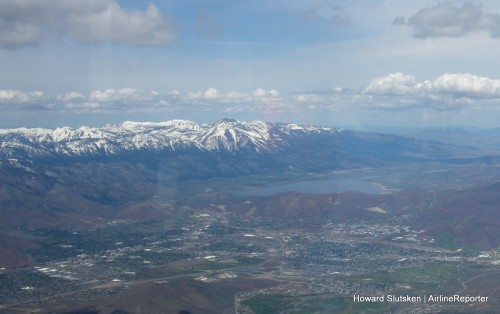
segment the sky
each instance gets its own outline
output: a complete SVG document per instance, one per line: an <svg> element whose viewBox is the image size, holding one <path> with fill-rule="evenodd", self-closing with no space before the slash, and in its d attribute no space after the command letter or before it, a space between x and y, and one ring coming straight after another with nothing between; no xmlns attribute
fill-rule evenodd
<svg viewBox="0 0 500 314"><path fill-rule="evenodd" d="M164 121L172 119L185 119L208 124L228 116L241 120L262 120L272 122L288 122L370 130L469 126L483 128L500 127L500 2L491 0L479 1L361 0L347 1L323 0L276 0L266 1L210 0L135 1L115 0L0 0L0 128L78 126L84 125L97 126L125 121Z"/></svg>

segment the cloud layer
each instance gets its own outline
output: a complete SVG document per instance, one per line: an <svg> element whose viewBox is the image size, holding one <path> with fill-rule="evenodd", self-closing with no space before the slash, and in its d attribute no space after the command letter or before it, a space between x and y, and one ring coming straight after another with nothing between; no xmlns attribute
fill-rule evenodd
<svg viewBox="0 0 500 314"><path fill-rule="evenodd" d="M496 38L500 38L500 15L496 14L484 13L480 4L467 3L460 6L455 6L451 1L438 3L434 6L422 9L412 16L407 19L404 17L399 17L395 19L394 24L399 25L409 25L413 30L413 36L417 38L457 37L464 36L472 32L481 31L488 31L491 37Z"/></svg>
<svg viewBox="0 0 500 314"><path fill-rule="evenodd" d="M156 112L169 111L180 112L184 110L197 110L219 112L262 111L277 110L284 104L284 100L276 90L269 90L258 88L252 92L238 92L234 91L224 92L210 86L204 91L196 91L184 93L175 90L162 93L155 91L130 88L95 90L85 95L79 92L74 91L52 97L47 96L40 92L26 92L15 90L0 90L0 107L4 112L9 111L37 110L48 111L67 111L79 113L118 112Z"/></svg>
<svg viewBox="0 0 500 314"><path fill-rule="evenodd" d="M44 94L39 91L26 93L21 91L15 90L0 90L0 104L27 104L44 101L45 99Z"/></svg>
<svg viewBox="0 0 500 314"><path fill-rule="evenodd" d="M160 12L156 5L150 4L142 11L130 11L123 9L115 0L91 0L85 1L63 0L0 0L0 47L10 49L38 45L44 42L62 39L71 39L86 43L96 43L109 42L120 43L133 46L163 46L172 43L176 37L172 20Z"/></svg>
<svg viewBox="0 0 500 314"><path fill-rule="evenodd" d="M277 90L260 88L248 92L234 91L224 91L211 87L201 91L181 92L174 90L167 92L130 88L95 90L86 94L74 91L52 97L40 92L26 92L15 90L0 90L0 105L4 111L38 110L83 113L112 112L162 112L166 111L176 113L189 111L221 113L269 113L315 111L346 111L354 109L391 110L407 110L423 108L438 110L454 110L484 106L491 107L500 105L500 80L464 73L444 74L433 80L418 80L415 76L397 72L372 79L362 90L357 90L337 87L330 89L281 95Z"/></svg>

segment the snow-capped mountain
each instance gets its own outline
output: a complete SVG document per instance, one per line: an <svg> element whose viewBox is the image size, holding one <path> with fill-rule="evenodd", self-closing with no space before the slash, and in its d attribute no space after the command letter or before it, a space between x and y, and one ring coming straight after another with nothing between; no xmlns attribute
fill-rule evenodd
<svg viewBox="0 0 500 314"><path fill-rule="evenodd" d="M338 169L351 169L361 167L380 167L390 164L420 161L431 161L470 154L469 150L433 142L420 141L397 136L282 123L268 123L260 121L245 122L229 119L224 119L211 124L203 124L182 120L173 120L159 123L145 122L127 122L95 128L91 127L46 129L36 128L0 129L0 168L19 169L33 173L45 167L68 167L107 163L115 171L122 171L123 164L129 164L134 169L138 166L163 169L168 172L168 176L180 178L205 178L223 176L236 176L245 174L328 171Z"/></svg>
<svg viewBox="0 0 500 314"><path fill-rule="evenodd" d="M31 158L112 156L123 153L146 152L166 153L194 149L201 151L213 152L222 151L234 153L241 152L275 152L290 146L290 141L300 137L317 134L334 134L341 133L342 129L333 129L293 124L269 123L258 121L243 122L231 119L224 119L212 124L198 124L192 121L180 120L172 120L158 123L146 122L128 122L96 128L84 126L77 129L66 127L51 129L36 128L0 129L0 157L7 158L17 158L22 157Z"/></svg>

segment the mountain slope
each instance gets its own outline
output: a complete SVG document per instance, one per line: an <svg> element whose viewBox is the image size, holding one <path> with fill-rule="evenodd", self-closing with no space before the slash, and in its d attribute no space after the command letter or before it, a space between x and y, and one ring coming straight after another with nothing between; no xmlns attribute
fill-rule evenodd
<svg viewBox="0 0 500 314"><path fill-rule="evenodd" d="M290 171L316 171L362 167L376 167L394 163L412 161L424 161L468 155L467 149L448 145L374 133L368 133L293 124L269 123L258 121L245 122L229 119L224 119L212 124L198 124L194 122L182 120L173 120L159 123L143 122L129 122L97 128L85 127L74 129L66 127L54 129L0 129L0 159L5 163L16 163L27 168L32 164L56 164L80 161L114 161L139 162L154 165L160 163L176 172L179 177L206 177Z"/></svg>
<svg viewBox="0 0 500 314"><path fill-rule="evenodd" d="M224 151L233 152L242 151L265 152L275 151L288 146L287 137L319 133L324 134L337 134L343 131L336 129L309 127L305 127L293 124L267 123L259 121L245 122L229 119L225 119L209 125L182 120L173 120L161 123L139 122L126 122L115 125L109 125L99 128L83 127L76 129L65 127L55 129L25 128L0 130L0 155L10 158L18 158L23 155L27 157L90 156L116 155L127 152L148 151L156 152L167 151L172 152L181 150L194 149L202 151Z"/></svg>

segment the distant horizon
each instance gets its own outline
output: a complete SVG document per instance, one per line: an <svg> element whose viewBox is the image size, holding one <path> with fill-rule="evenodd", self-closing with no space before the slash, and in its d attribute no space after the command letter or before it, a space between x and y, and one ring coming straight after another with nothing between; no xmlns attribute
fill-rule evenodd
<svg viewBox="0 0 500 314"><path fill-rule="evenodd" d="M225 119L233 119L241 122L260 121L268 123L282 123L287 124L310 125L318 127L341 128L354 131L377 132L393 134L409 134L417 132L435 130L453 130L476 131L483 131L500 129L500 127L481 127L466 125L434 126L428 126L424 127L418 126L404 126L360 125L354 126L346 124L330 124L304 123L293 121L278 120L274 121L262 119L243 119L227 116L212 120L202 119L170 118L166 119L148 120L144 119L140 120L130 120L130 119L111 121L100 123L91 124L63 123L56 125L51 124L47 125L42 124L38 125L35 124L30 126L22 125L7 127L0 125L0 129L15 129L24 128L33 129L37 128L52 129L68 127L74 129L78 129L83 127L100 128L109 125L115 125L127 122L146 123L159 123L177 120L183 120L193 122L199 124L213 124Z"/></svg>

